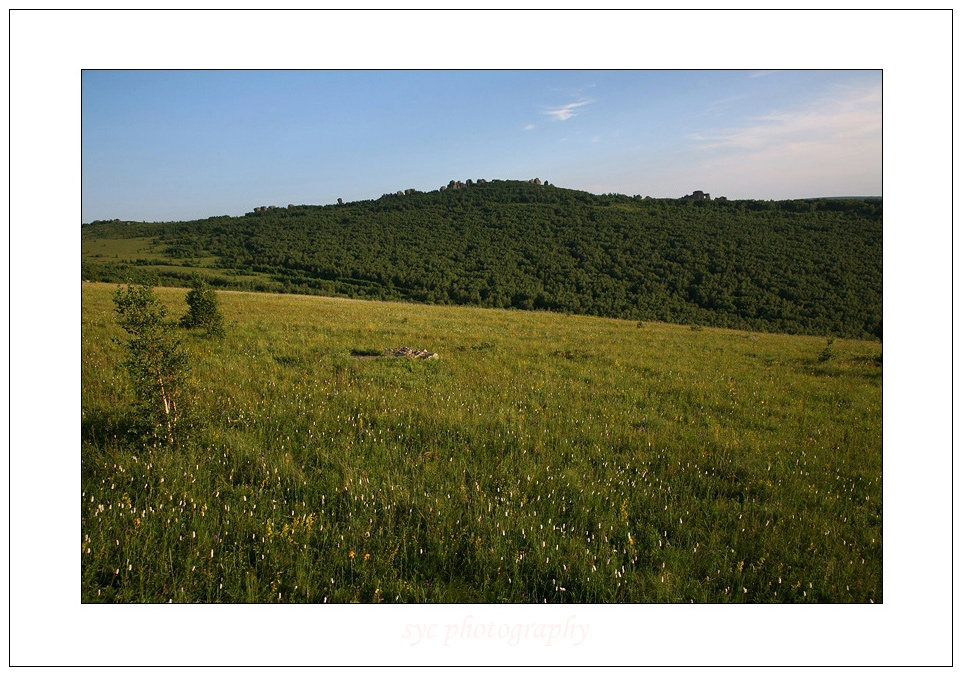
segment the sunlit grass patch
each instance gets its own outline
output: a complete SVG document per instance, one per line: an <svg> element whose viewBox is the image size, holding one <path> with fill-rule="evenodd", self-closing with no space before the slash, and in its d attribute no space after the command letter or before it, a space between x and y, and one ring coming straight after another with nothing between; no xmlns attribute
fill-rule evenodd
<svg viewBox="0 0 962 676"><path fill-rule="evenodd" d="M644 323L550 314L221 292L227 334L223 342L185 336L197 359L192 374L200 426L182 449L146 449L123 432L130 399L111 304L112 285L84 285L82 363L82 598L86 601L190 602L543 602L881 602L881 345L836 339L830 361L818 361L826 339ZM421 345L440 355L439 360L356 359L351 352ZM157 290L175 317L185 311L184 290Z"/></svg>

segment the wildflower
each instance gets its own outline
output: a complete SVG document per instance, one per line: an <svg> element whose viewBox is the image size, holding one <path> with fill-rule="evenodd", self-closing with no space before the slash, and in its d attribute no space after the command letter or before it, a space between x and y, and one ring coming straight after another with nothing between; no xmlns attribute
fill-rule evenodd
<svg viewBox="0 0 962 676"><path fill-rule="evenodd" d="M349 553L349 558L353 559L355 557L355 553L352 549Z"/></svg>

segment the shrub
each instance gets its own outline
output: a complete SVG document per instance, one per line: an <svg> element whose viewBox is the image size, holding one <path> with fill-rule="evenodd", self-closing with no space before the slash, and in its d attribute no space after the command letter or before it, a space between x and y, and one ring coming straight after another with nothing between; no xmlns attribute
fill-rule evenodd
<svg viewBox="0 0 962 676"><path fill-rule="evenodd" d="M128 286L126 290L119 287L114 297L115 309L120 316L119 323L129 335L125 365L132 382L143 421L155 429L160 429L168 442L173 443L178 423L182 416L180 402L186 389L186 380L189 369L189 360L175 332L175 325L167 319L167 308L157 299L150 286Z"/></svg>
<svg viewBox="0 0 962 676"><path fill-rule="evenodd" d="M834 342L834 338L827 338L827 342L826 346L820 354L817 360L821 362L826 362L830 360L834 355L832 348Z"/></svg>
<svg viewBox="0 0 962 676"><path fill-rule="evenodd" d="M190 290L187 294L186 299L188 306L188 312L181 318L180 325L185 328L204 328L208 336L224 336L224 319L219 307L215 291L203 280L199 278L193 278Z"/></svg>

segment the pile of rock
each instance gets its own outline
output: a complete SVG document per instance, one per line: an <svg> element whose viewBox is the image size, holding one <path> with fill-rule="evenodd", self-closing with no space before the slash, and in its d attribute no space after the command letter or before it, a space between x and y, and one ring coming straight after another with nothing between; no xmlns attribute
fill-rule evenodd
<svg viewBox="0 0 962 676"><path fill-rule="evenodd" d="M385 356L389 356L405 358L426 359L437 359L439 358L438 354L425 350L414 350L404 347L394 349L386 348L384 351Z"/></svg>

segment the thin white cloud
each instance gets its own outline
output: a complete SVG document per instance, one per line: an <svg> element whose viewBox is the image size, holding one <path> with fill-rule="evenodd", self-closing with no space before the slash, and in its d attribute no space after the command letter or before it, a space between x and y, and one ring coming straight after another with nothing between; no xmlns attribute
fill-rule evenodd
<svg viewBox="0 0 962 676"><path fill-rule="evenodd" d="M585 100L577 102L566 104L562 106L547 109L542 112L547 115L558 121L565 121L577 115L576 109L594 102L590 100Z"/></svg>
<svg viewBox="0 0 962 676"><path fill-rule="evenodd" d="M882 110L881 85L870 88L839 87L797 109L776 111L747 120L743 126L728 129L703 131L689 136L697 148L711 154L699 169L711 175L745 182L810 184L845 185L851 182L876 182L881 186L881 158Z"/></svg>
<svg viewBox="0 0 962 676"><path fill-rule="evenodd" d="M691 135L696 139L705 141L704 148L738 148L746 150L763 149L770 153L777 153L779 148L800 141L822 144L865 138L881 141L881 87L865 90L841 90L835 95L823 96L804 108L786 111L777 111L751 119L744 126L719 132L709 132Z"/></svg>
<svg viewBox="0 0 962 676"><path fill-rule="evenodd" d="M529 124L524 127L525 132L533 129L537 126L533 124Z"/></svg>

